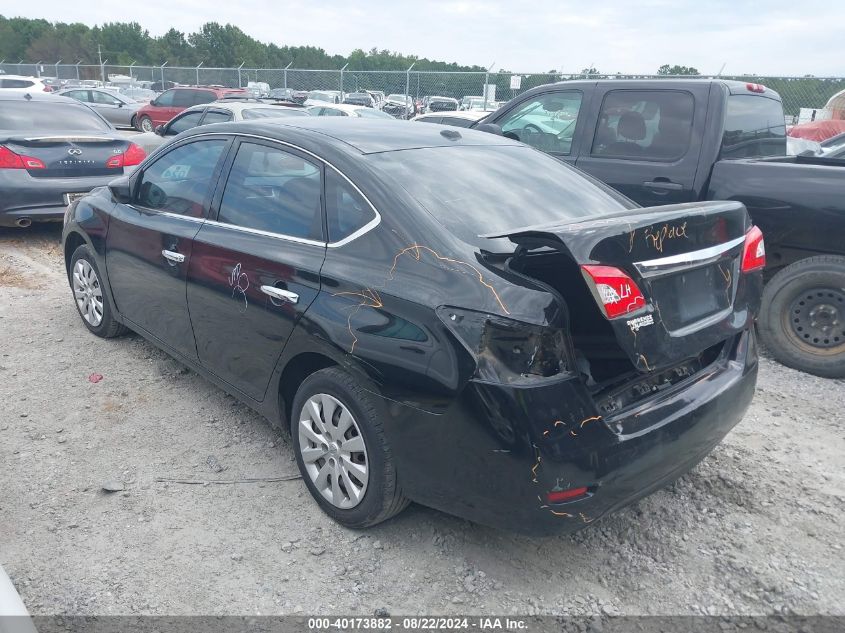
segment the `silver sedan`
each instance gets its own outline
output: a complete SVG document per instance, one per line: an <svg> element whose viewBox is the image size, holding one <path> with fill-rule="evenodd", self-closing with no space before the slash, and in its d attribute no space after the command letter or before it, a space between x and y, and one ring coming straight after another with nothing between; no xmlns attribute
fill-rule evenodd
<svg viewBox="0 0 845 633"><path fill-rule="evenodd" d="M64 96L73 98L86 104L97 112L116 127L135 128L135 116L138 109L143 105L116 91L98 88L74 87L56 93Z"/></svg>

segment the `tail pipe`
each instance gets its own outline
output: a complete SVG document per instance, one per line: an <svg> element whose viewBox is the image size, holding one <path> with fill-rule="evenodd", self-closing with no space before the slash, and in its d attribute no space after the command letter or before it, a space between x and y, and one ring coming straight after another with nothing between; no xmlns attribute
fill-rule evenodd
<svg viewBox="0 0 845 633"><path fill-rule="evenodd" d="M18 227L22 228L26 228L31 226L32 222L31 218L27 217L22 217L17 219L15 223Z"/></svg>

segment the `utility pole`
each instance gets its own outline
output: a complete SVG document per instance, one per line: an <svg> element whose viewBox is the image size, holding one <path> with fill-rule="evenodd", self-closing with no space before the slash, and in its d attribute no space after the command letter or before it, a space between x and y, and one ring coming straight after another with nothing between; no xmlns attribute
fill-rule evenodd
<svg viewBox="0 0 845 633"><path fill-rule="evenodd" d="M99 62L101 69L101 79L104 84L105 82L105 73L104 66L102 58L101 46L98 42L98 56Z"/></svg>
<svg viewBox="0 0 845 633"><path fill-rule="evenodd" d="M406 86L405 95L409 96L410 90L410 73L414 66L416 62L413 62L406 72ZM412 109L412 113L415 112L415 108Z"/></svg>

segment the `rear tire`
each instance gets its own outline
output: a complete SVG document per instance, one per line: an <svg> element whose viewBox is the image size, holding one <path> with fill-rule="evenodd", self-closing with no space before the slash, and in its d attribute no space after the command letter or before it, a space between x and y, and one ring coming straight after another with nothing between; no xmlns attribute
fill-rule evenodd
<svg viewBox="0 0 845 633"><path fill-rule="evenodd" d="M298 466L309 491L322 510L338 523L350 528L365 528L381 523L402 511L409 503L398 484L393 459L385 438L380 412L374 397L359 386L349 374L337 367L330 367L316 372L305 379L299 388L293 402L291 417L291 434ZM335 472L340 491L334 496ZM350 489L363 490L358 498Z"/></svg>
<svg viewBox="0 0 845 633"><path fill-rule="evenodd" d="M785 365L819 376L831 378L845 378L845 257L824 255L812 257L796 262L778 272L765 286L762 301L763 308L759 324L761 339L775 358Z"/></svg>
<svg viewBox="0 0 845 633"><path fill-rule="evenodd" d="M101 283L101 275L97 266L96 261L87 245L81 245L74 252L71 259L69 273L69 280L75 303L83 323L90 332L102 338L113 338L124 333L128 330L114 318L114 312L107 293Z"/></svg>
<svg viewBox="0 0 845 633"><path fill-rule="evenodd" d="M152 121L149 117L145 116L141 116L138 120L138 131L147 133L154 131L154 127Z"/></svg>

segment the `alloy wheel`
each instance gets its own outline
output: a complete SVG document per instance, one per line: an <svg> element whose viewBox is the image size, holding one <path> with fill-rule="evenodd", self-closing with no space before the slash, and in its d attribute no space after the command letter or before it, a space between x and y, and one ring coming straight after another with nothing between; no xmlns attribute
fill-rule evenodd
<svg viewBox="0 0 845 633"><path fill-rule="evenodd" d="M347 407L332 395L319 393L310 397L305 403L299 415L298 434L300 452L305 469L314 486L327 501L337 508L346 509L354 508L361 502L366 491L369 477L369 465L365 442L358 424Z"/></svg>
<svg viewBox="0 0 845 633"><path fill-rule="evenodd" d="M74 266L72 278L73 293L80 313L87 323L93 327L97 327L101 324L103 317L103 302L102 289L96 271L86 259L78 259Z"/></svg>

